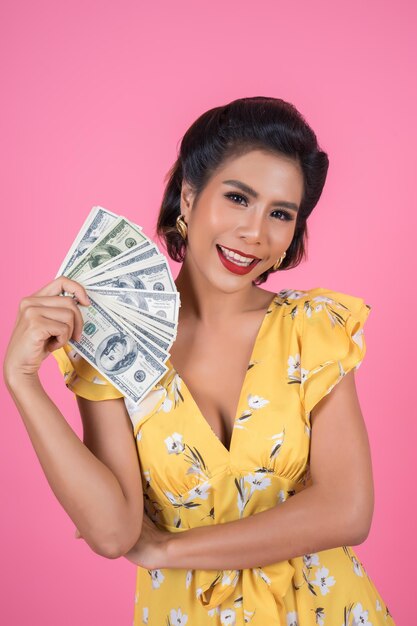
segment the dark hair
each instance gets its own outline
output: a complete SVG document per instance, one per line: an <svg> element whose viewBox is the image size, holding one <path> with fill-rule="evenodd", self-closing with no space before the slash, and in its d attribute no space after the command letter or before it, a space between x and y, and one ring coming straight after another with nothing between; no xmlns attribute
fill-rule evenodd
<svg viewBox="0 0 417 626"><path fill-rule="evenodd" d="M212 176L227 160L256 149L287 156L298 161L303 173L303 195L299 209L293 239L278 270L289 269L298 266L306 255L306 244L308 237L306 221L319 200L325 183L329 163L327 154L320 149L316 135L294 105L281 99L260 96L237 99L226 105L211 109L201 115L184 134L177 159L165 177L166 185L158 218L156 231L159 238L163 240L170 258L180 263L185 259L186 244L174 225L180 212L180 197L183 177L193 190L196 201ZM269 274L273 272L272 268L264 272L252 282L257 285L265 282Z"/></svg>

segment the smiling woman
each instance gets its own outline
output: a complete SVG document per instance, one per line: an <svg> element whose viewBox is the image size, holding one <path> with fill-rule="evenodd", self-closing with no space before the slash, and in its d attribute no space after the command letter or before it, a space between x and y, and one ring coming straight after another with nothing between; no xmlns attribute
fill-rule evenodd
<svg viewBox="0 0 417 626"><path fill-rule="evenodd" d="M81 285L61 277L22 303L19 321L6 358L9 385L54 490L93 550L110 558L125 555L137 568L133 625L264 626L354 626L361 624L395 626L388 608L351 546L366 540L373 513L372 467L366 429L356 393L354 374L365 357L364 325L372 308L363 298L320 287L303 290L285 287L274 293L259 287L271 273L296 267L304 259L308 218L321 196L328 170L328 156L319 146L315 134L294 106L278 98L244 98L203 113L185 133L176 162L169 173L156 228L172 259L182 264L175 282L182 298L177 333L163 378L136 404L125 397L60 339L82 329L81 315L73 299L55 297L63 288L87 298ZM67 385L77 396L84 427L84 445L78 440L32 373L48 352L39 337L53 338L54 352ZM124 367L135 347L121 336L101 349L106 368Z"/></svg>

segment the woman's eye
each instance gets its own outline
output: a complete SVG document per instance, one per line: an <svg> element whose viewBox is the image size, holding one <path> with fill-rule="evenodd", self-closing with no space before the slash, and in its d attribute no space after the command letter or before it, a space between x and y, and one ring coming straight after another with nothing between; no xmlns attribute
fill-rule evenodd
<svg viewBox="0 0 417 626"><path fill-rule="evenodd" d="M272 214L279 214L283 217L279 217L279 220L284 221L290 221L294 219L292 215L289 212L281 210L275 210ZM247 198L244 196L240 194L234 193L227 193L229 194L225 194L225 197L230 199L230 200L236 204L240 204L240 202L239 201L235 202L234 198L237 198L246 202L247 202Z"/></svg>
<svg viewBox="0 0 417 626"><path fill-rule="evenodd" d="M226 198L230 198L232 201L236 203L234 199L233 201L232 198L239 198L245 200L245 202L247 201L246 197L236 193L229 193L224 195Z"/></svg>
<svg viewBox="0 0 417 626"><path fill-rule="evenodd" d="M286 211L276 210L277 211L273 211L273 213L278 213L285 217L279 218L279 219L283 221L290 221L294 219L291 214Z"/></svg>

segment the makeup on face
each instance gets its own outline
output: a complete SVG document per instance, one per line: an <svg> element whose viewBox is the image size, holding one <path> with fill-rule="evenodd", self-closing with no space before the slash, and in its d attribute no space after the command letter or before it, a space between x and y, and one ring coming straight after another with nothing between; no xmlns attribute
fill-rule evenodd
<svg viewBox="0 0 417 626"><path fill-rule="evenodd" d="M220 259L224 266L230 271L236 274L243 275L248 273L259 263L260 259L248 254L246 257L243 253L239 253L233 249L227 248L216 243L216 248Z"/></svg>

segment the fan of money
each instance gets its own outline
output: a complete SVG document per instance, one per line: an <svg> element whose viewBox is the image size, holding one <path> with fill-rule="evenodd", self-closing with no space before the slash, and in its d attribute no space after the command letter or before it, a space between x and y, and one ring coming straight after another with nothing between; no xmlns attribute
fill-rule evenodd
<svg viewBox="0 0 417 626"><path fill-rule="evenodd" d="M165 364L170 355L169 350L176 336L180 303L180 296L175 284L166 258L152 241L143 232L142 227L99 206L95 206L89 214L61 266L56 276L64 275L82 284L87 291L91 304L87 306L79 306L84 324L80 342L70 339L68 343L124 395L137 404L164 375L169 368ZM63 296L71 295L64 292Z"/></svg>

